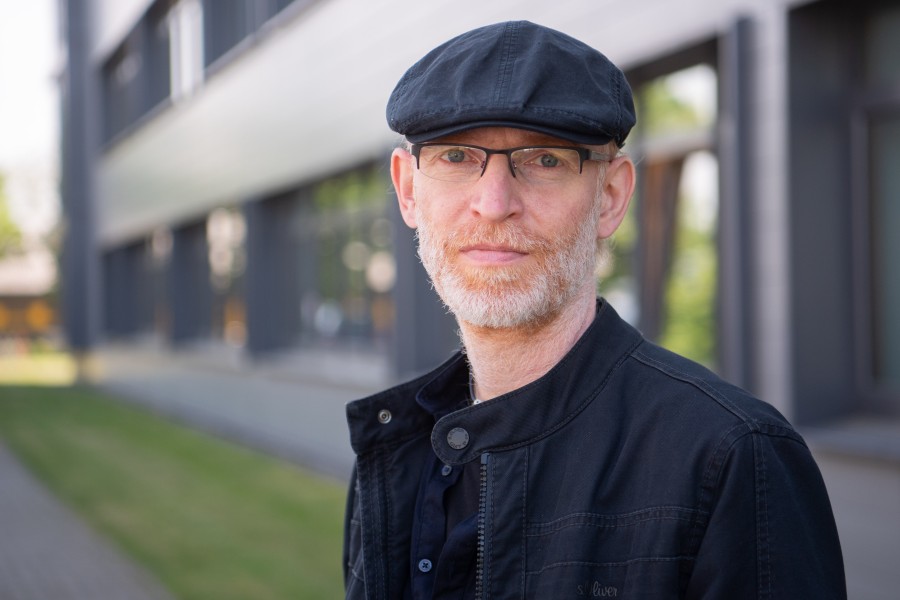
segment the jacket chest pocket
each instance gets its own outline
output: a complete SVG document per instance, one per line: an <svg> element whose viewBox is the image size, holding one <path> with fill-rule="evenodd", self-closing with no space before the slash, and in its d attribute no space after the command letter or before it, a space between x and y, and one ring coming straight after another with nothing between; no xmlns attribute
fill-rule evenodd
<svg viewBox="0 0 900 600"><path fill-rule="evenodd" d="M684 554L692 529L699 517L693 510L665 507L648 509L620 515L604 515L585 513L574 514L548 522L529 525L526 529L526 598L677 598L684 582L692 567L693 557ZM671 595L660 595L659 590L671 590Z"/></svg>

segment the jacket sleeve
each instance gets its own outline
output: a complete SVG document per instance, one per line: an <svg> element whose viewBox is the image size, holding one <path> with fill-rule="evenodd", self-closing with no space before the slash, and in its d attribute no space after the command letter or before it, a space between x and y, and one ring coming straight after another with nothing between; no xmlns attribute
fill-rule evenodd
<svg viewBox="0 0 900 600"><path fill-rule="evenodd" d="M709 521L701 540L687 587L686 598L707 600L724 598L762 600L810 598L823 599L846 599L846 591L842 556L831 507L821 475L808 449L796 432L786 429L744 434L722 453L722 459L713 461L706 493L709 498Z"/></svg>

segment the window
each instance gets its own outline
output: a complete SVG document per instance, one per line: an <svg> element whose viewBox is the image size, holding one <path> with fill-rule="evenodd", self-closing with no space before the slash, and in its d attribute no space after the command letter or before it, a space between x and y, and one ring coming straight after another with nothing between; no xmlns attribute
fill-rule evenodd
<svg viewBox="0 0 900 600"><path fill-rule="evenodd" d="M146 64L146 70L143 83L144 97L140 107L141 115L145 114L169 98L171 89L170 80L170 32L168 21L169 1L163 0L153 4L138 27L144 29L142 53Z"/></svg>
<svg viewBox="0 0 900 600"><path fill-rule="evenodd" d="M870 248L871 270L871 350L872 356L871 375L876 387L900 392L900 262L900 168L900 106L887 114L875 116L870 120L869 169L869 193L871 224L871 244Z"/></svg>
<svg viewBox="0 0 900 600"><path fill-rule="evenodd" d="M102 68L102 90L104 107L103 116L103 138L107 141L114 137L137 119L140 114L140 100L139 79L143 66L143 58L139 51L139 46L133 36L128 37Z"/></svg>
<svg viewBox="0 0 900 600"><path fill-rule="evenodd" d="M258 3L251 0L203 0L204 60L207 67L223 56L254 32L258 26L257 17Z"/></svg>
<svg viewBox="0 0 900 600"><path fill-rule="evenodd" d="M174 100L190 95L203 80L203 39L202 8L200 0L179 0L169 12L167 22L171 44L171 95Z"/></svg>
<svg viewBox="0 0 900 600"><path fill-rule="evenodd" d="M304 341L351 340L379 343L385 342L393 331L394 315L393 290L396 276L392 224L388 216L389 199L385 191L388 185L379 169L362 168L318 183L296 213L293 231L300 246L301 316L302 337Z"/></svg>
<svg viewBox="0 0 900 600"><path fill-rule="evenodd" d="M127 131L149 113L169 100L175 101L190 97L203 82L207 74L205 70L256 33L263 24L272 20L289 6L305 6L311 2L300 3L295 0L156 0L102 66L103 141L108 142Z"/></svg>
<svg viewBox="0 0 900 600"><path fill-rule="evenodd" d="M646 336L679 353L712 367L716 365L716 326L718 179L717 159L711 151L716 114L717 76L711 67L702 64L654 77L634 87L638 109L638 124L626 149L638 165L639 176L637 193L628 216L614 239L612 260L600 274L601 292L626 319L636 324Z"/></svg>
<svg viewBox="0 0 900 600"><path fill-rule="evenodd" d="M126 130L148 113L170 97L170 32L167 22L168 2L156 2L148 11L104 64L102 68L103 140L108 142Z"/></svg>
<svg viewBox="0 0 900 600"><path fill-rule="evenodd" d="M864 395L875 412L900 412L897 399L900 394L900 269L897 262L900 252L900 174L896 166L900 163L900 55L900 6L868 11L862 29L863 75L861 100L856 112L862 115L863 137L858 146L864 159L858 175L859 187L863 199L856 213L861 226L857 226L857 268L863 275L857 290L858 328L862 333L859 371Z"/></svg>
<svg viewBox="0 0 900 600"><path fill-rule="evenodd" d="M210 213L206 221L206 236L212 293L213 331L214 338L223 340L232 346L241 347L245 344L247 335L245 308L243 296L243 277L246 265L246 251L245 247L246 227L244 218L239 210L232 208L219 208Z"/></svg>

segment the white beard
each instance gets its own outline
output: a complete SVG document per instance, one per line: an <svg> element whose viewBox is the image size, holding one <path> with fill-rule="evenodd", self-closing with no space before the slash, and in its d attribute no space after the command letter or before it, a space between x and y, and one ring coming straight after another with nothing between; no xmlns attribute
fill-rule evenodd
<svg viewBox="0 0 900 600"><path fill-rule="evenodd" d="M440 298L458 320L480 327L495 329L516 328L537 325L550 319L569 303L587 283L594 280L598 247L596 224L599 217L600 202L596 199L589 214L564 238L552 241L538 237L513 224L493 225L477 225L467 229L450 232L445 240L437 240L431 224L417 205L416 209L418 249L419 256ZM511 247L529 254L533 260L527 265L466 268L459 263L459 248L480 243L495 244Z"/></svg>

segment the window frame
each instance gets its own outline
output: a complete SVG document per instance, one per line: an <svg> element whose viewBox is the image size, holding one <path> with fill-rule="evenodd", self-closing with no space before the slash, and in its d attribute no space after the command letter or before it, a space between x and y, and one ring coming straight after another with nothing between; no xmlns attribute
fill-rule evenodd
<svg viewBox="0 0 900 600"><path fill-rule="evenodd" d="M873 237L873 206L871 140L870 132L874 121L886 115L900 116L900 89L863 92L855 99L851 119L851 200L850 204L853 283L852 297L855 345L854 358L855 387L863 412L900 416L900 390L877 380L875 372L875 338L876 316L873 309L876 299L873 287L875 280L872 243Z"/></svg>

